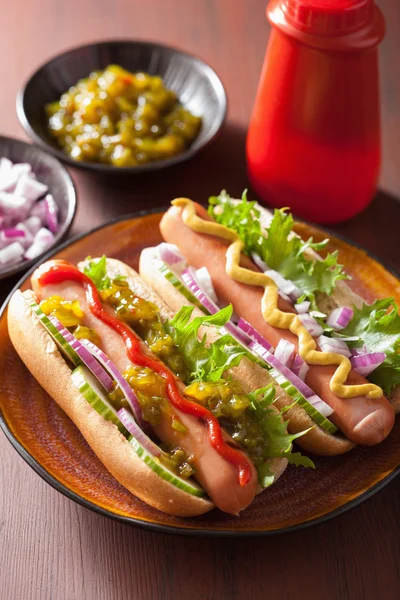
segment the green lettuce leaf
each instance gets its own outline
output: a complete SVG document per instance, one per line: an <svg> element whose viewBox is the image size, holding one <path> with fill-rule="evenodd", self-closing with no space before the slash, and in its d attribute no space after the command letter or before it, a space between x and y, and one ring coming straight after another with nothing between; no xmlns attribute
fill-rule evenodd
<svg viewBox="0 0 400 600"><path fill-rule="evenodd" d="M349 337L358 336L360 341L356 342L349 342L349 346L358 347L365 344L369 352L385 352L386 360L369 375L368 379L381 387L386 395L390 395L391 391L400 383L400 317L397 305L392 297L376 301L371 305L364 304L360 309L354 308L354 315L347 327L340 332Z"/></svg>
<svg viewBox="0 0 400 600"><path fill-rule="evenodd" d="M200 341L197 336L200 326L209 326L222 327L231 319L233 306L229 305L213 315L196 317L191 321L191 317L194 307L183 306L176 314L173 319L165 323L166 330L183 355L187 367L190 374L190 381L198 380L214 382L218 381L226 370L238 365L246 351L244 347L236 343L230 334L223 335L207 347L205 341L205 335Z"/></svg>
<svg viewBox="0 0 400 600"><path fill-rule="evenodd" d="M90 260L89 264L84 268L84 272L94 283L99 291L110 287L111 281L107 274L106 263L107 258L104 254L98 262L91 261L89 256L86 260Z"/></svg>
<svg viewBox="0 0 400 600"><path fill-rule="evenodd" d="M283 421L281 413L273 409L272 406L275 399L276 391L271 383L267 386L259 389L247 395L250 400L250 404L248 410L252 412L254 417L263 433L266 444L268 459L279 458L286 458L290 464L311 468L315 468L313 461L308 457L298 452L293 453L291 450L292 444L295 440L305 434L308 430L295 434L289 434L287 430L287 422ZM273 483L274 479L270 471L270 462L268 460L257 467L260 485L263 487L267 487Z"/></svg>
<svg viewBox="0 0 400 600"><path fill-rule="evenodd" d="M260 223L260 212L257 208L256 203L248 201L245 191L240 202L234 203L225 190L217 197L210 197L209 202L209 213L216 221L237 232L245 244L244 252L249 256L256 252L269 268L277 271L284 277L292 281L297 286L304 291L306 297L314 301L314 306L316 310L314 295L317 291L330 295L334 289L337 281L350 278L343 270L343 266L338 263L338 255L337 251L327 254L326 258L315 262L306 258L304 254L306 249L310 248L318 252L326 247L328 240L315 244L311 238L305 242L297 236L291 236L294 224L292 215L285 209L275 210L272 221L266 230L262 229Z"/></svg>

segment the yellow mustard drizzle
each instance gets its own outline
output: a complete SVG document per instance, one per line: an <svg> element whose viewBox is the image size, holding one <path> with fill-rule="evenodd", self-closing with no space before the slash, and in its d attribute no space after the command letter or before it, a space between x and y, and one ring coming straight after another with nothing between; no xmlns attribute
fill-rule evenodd
<svg viewBox="0 0 400 600"><path fill-rule="evenodd" d="M289 330L299 338L299 354L302 359L309 364L320 365L337 365L337 368L330 381L330 389L337 396L343 398L350 398L364 395L370 399L380 398L383 394L382 388L371 383L355 385L344 385L352 369L350 360L343 355L331 352L322 352L317 349L317 344L309 332L303 325L298 315L281 311L278 307L278 287L272 279L263 273L251 271L240 266L241 254L243 250L244 244L237 233L220 224L202 219L197 216L194 203L190 200L185 198L179 198L172 201L173 205L183 208L182 219L185 225L197 232L215 236L232 242L226 253L226 272L234 280L248 285L264 287L261 310L263 317L268 324L274 327Z"/></svg>

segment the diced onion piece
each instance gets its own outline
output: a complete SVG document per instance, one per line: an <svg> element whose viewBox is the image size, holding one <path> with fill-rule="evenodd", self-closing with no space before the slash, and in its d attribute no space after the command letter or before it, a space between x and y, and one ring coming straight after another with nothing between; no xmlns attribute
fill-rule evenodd
<svg viewBox="0 0 400 600"><path fill-rule="evenodd" d="M26 226L24 223L18 223L15 228L15 231L22 233L22 237L18 240L24 247L26 249L32 244L33 240L34 237L30 231Z"/></svg>
<svg viewBox="0 0 400 600"><path fill-rule="evenodd" d="M0 265L11 265L22 261L24 254L24 249L20 242L17 241L12 243L0 250Z"/></svg>
<svg viewBox="0 0 400 600"><path fill-rule="evenodd" d="M278 343L275 350L274 354L276 358L281 361L281 363L290 368L293 362L295 353L295 348L294 344L287 340L281 338Z"/></svg>
<svg viewBox="0 0 400 600"><path fill-rule="evenodd" d="M316 337L322 335L324 330L321 325L317 322L315 318L308 313L298 315L303 325L313 337Z"/></svg>
<svg viewBox="0 0 400 600"><path fill-rule="evenodd" d="M281 290L278 290L278 293L281 298L289 302L292 302L291 298Z"/></svg>
<svg viewBox="0 0 400 600"><path fill-rule="evenodd" d="M33 207L31 211L30 216L32 216L36 217L40 219L42 225L46 223L46 208L45 201L43 200L39 200L41 201L36 202Z"/></svg>
<svg viewBox="0 0 400 600"><path fill-rule="evenodd" d="M354 312L351 308L347 307L340 307L332 311L332 312L328 317L326 323L331 327L336 330L340 330L346 327L352 319Z"/></svg>
<svg viewBox="0 0 400 600"><path fill-rule="evenodd" d="M54 237L52 233L47 229L42 227L35 235L34 240L32 244L25 253L25 257L28 261L35 258L47 250L52 245L54 241Z"/></svg>
<svg viewBox="0 0 400 600"><path fill-rule="evenodd" d="M363 376L367 376L385 361L387 355L383 352L370 352L372 353L359 354L351 357L351 361L353 369Z"/></svg>
<svg viewBox="0 0 400 600"><path fill-rule="evenodd" d="M49 230L54 234L58 231L58 211L57 206L53 197L51 194L47 194L44 200L44 202L46 209L46 223Z"/></svg>
<svg viewBox="0 0 400 600"><path fill-rule="evenodd" d="M27 175L29 174L31 178L33 174L31 165L28 163L17 163L19 164L14 164L12 169L15 174L16 174L18 178L23 175Z"/></svg>
<svg viewBox="0 0 400 600"><path fill-rule="evenodd" d="M128 431L152 456L161 456L161 450L143 431L136 422L134 418L130 412L124 408L122 408L117 411L118 416L125 427Z"/></svg>
<svg viewBox="0 0 400 600"><path fill-rule="evenodd" d="M8 229L3 229L0 233L0 240L10 242L8 241L13 240L16 238L23 238L25 234L23 233L25 232L17 228L6 228Z"/></svg>
<svg viewBox="0 0 400 600"><path fill-rule="evenodd" d="M324 416L327 417L331 416L334 412L332 408L322 400L319 396L315 395L312 396L307 398L307 401L319 412Z"/></svg>
<svg viewBox="0 0 400 600"><path fill-rule="evenodd" d="M316 340L322 352L330 352L343 355L350 359L351 356L351 352L349 348L345 342L337 338L330 338L324 335L320 335Z"/></svg>
<svg viewBox="0 0 400 600"><path fill-rule="evenodd" d="M205 266L196 270L195 275L197 281L205 293L205 294L209 296L213 302L218 303L218 298L215 291L212 281L211 277L206 267Z"/></svg>
<svg viewBox="0 0 400 600"><path fill-rule="evenodd" d="M136 421L141 427L143 424L141 413L141 408L139 402L135 393L129 384L112 361L108 357L104 352L89 340L83 339L82 343L87 349L100 363L114 379L129 403Z"/></svg>
<svg viewBox="0 0 400 600"><path fill-rule="evenodd" d="M247 335L248 335L250 339L256 342L266 350L271 351L269 352L274 352L274 348L252 325L242 318L240 318L238 322L237 327Z"/></svg>
<svg viewBox="0 0 400 600"><path fill-rule="evenodd" d="M253 252L252 254L251 252L251 256L254 262L259 269L264 272L268 270L268 266L261 258L258 254Z"/></svg>
<svg viewBox="0 0 400 600"><path fill-rule="evenodd" d="M14 193L0 192L0 211L11 219L13 223L18 221L22 221L28 216L31 209L32 203L24 197Z"/></svg>
<svg viewBox="0 0 400 600"><path fill-rule="evenodd" d="M297 354L294 359L293 363L291 367L292 372L296 375L303 381L305 381L305 379L309 370L309 365Z"/></svg>
<svg viewBox="0 0 400 600"><path fill-rule="evenodd" d="M3 157L0 161L0 191L10 192L14 191L18 178L18 174L14 171L12 163L7 159Z"/></svg>
<svg viewBox="0 0 400 600"><path fill-rule="evenodd" d="M48 187L44 184L32 178L29 174L25 174L19 178L15 189L15 193L24 197L32 203L36 201L48 191Z"/></svg>
<svg viewBox="0 0 400 600"><path fill-rule="evenodd" d="M34 236L39 230L41 228L42 222L40 218L36 216L29 216L24 222L25 225L32 235Z"/></svg>
<svg viewBox="0 0 400 600"><path fill-rule="evenodd" d="M308 312L310 308L311 304L311 302L309 301L304 301L300 303L296 303L294 306L298 314L304 314Z"/></svg>
<svg viewBox="0 0 400 600"><path fill-rule="evenodd" d="M173 270L173 273L180 274L185 267L186 269L186 262L183 256L176 245L168 243L163 242L157 246L158 256L160 260Z"/></svg>
<svg viewBox="0 0 400 600"><path fill-rule="evenodd" d="M48 318L62 336L74 350L82 361L108 393L113 389L114 384L112 379L92 354L85 346L82 340L75 338L71 332L63 326L61 322L55 317L49 314Z"/></svg>

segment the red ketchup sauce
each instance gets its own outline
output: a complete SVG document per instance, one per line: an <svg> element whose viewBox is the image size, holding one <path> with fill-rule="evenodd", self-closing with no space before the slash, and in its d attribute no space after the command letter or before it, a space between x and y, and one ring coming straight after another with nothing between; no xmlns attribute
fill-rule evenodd
<svg viewBox="0 0 400 600"><path fill-rule="evenodd" d="M139 340L129 327L118 319L104 311L99 294L95 285L90 278L69 263L65 262L58 265L50 265L47 270L43 271L38 279L39 284L43 287L47 285L61 283L67 280L77 282L83 285L90 310L95 316L115 330L122 338L125 344L128 357L133 364L152 369L166 380L168 397L172 405L184 413L194 416L206 422L208 429L210 443L220 456L235 466L238 472L238 479L241 486L247 485L251 478L251 470L248 460L243 454L232 448L223 440L221 428L217 420L212 413L205 408L184 398L178 390L176 379L172 372L162 363L149 357L141 352Z"/></svg>

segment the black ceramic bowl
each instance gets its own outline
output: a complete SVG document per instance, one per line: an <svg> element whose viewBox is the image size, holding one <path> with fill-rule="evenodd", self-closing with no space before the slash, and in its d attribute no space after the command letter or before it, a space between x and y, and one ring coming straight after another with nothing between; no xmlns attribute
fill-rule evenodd
<svg viewBox="0 0 400 600"><path fill-rule="evenodd" d="M74 185L71 178L66 169L59 161L36 146L16 139L0 136L0 157L6 157L14 163L26 162L31 164L38 180L47 185L58 206L59 222L60 227L53 244L52 248L56 247L65 236L72 223L76 210L76 194ZM0 267L0 280L27 269L39 260L41 256L49 251L48 248L44 253L32 260L24 261L4 270Z"/></svg>
<svg viewBox="0 0 400 600"><path fill-rule="evenodd" d="M222 83L212 68L199 58L173 48L149 42L120 40L96 43L76 48L57 56L42 66L33 74L19 93L17 99L17 112L21 123L28 134L36 143L61 160L75 167L97 171L119 173L135 173L160 169L180 162L193 156L216 136L224 121L227 107L226 94ZM114 166L91 162L76 162L63 152L48 132L45 108L46 103L56 100L80 79L86 77L94 70L104 69L110 64L117 64L133 72L141 71L162 77L165 85L176 92L182 104L197 116L202 116L203 124L200 133L189 149L178 155L170 158L135 167L119 168Z"/></svg>

